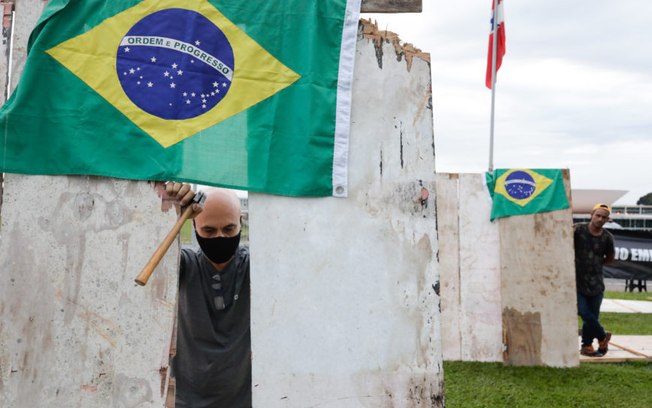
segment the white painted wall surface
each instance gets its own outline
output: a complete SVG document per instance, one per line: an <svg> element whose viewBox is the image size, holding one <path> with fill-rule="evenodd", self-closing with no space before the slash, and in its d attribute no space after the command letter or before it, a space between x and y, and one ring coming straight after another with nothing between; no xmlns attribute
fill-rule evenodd
<svg viewBox="0 0 652 408"><path fill-rule="evenodd" d="M161 214L160 200L149 183L99 178L6 175L0 232L0 382L0 406L19 408L46 407L163 407L162 389L165 379L158 371L167 367L174 312L178 251L173 247L145 287L137 286L133 280L175 220L174 212Z"/></svg>
<svg viewBox="0 0 652 408"><path fill-rule="evenodd" d="M373 42L361 38L357 45L353 98L348 198L292 198L255 194L249 195L252 268L253 407L309 407L332 408L374 407L443 407L443 370L441 364L439 297L435 290L439 280L436 257L437 247L434 193L434 157L429 64L416 58L409 73L405 61L397 61L392 45L382 44L381 69ZM422 187L429 192L429 197L421 204Z"/></svg>

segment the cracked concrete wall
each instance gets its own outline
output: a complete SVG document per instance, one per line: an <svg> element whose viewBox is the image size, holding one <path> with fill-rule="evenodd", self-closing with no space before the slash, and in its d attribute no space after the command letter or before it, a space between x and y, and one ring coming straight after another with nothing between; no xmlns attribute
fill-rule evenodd
<svg viewBox="0 0 652 408"><path fill-rule="evenodd" d="M151 183L88 177L57 177L6 175L0 232L0 393L0 406L15 407L57 406L76 407L130 407L163 406L169 345L172 331L176 293L177 250L172 248L146 287L135 286L134 279L174 222L174 211L162 215L159 199Z"/></svg>
<svg viewBox="0 0 652 408"><path fill-rule="evenodd" d="M289 198L249 194L250 236L252 259L252 333L254 406L270 408L281 407L443 407L443 373L440 342L439 281L436 256L438 244L435 220L434 182L435 164L432 115L430 67L427 59L413 57L409 71L406 60L398 56L393 43L366 38L362 24L357 45L354 79L351 126L348 198Z"/></svg>

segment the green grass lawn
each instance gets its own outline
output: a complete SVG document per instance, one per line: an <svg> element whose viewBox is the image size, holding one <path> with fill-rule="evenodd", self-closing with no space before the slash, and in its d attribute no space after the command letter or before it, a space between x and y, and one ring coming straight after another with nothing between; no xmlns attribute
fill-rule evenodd
<svg viewBox="0 0 652 408"><path fill-rule="evenodd" d="M584 408L620 407L627 408L652 408L652 363L586 364L573 368L527 367L506 367L499 363L457 362L444 362L445 395L447 408L509 408L513 407L544 408L565 407Z"/></svg>
<svg viewBox="0 0 652 408"><path fill-rule="evenodd" d="M535 408L603 408L652 408L652 363L641 362L586 364L573 368L529 367L505 367L502 363L448 362L444 363L445 396L447 408L518 408L522 407ZM602 313L600 319L605 328L616 334L627 335L652 335L652 315L644 314ZM626 292L606 292L604 297L613 299L646 300L652 295L646 292Z"/></svg>
<svg viewBox="0 0 652 408"><path fill-rule="evenodd" d="M606 330L619 335L648 335L652 336L652 314L645 314L639 313L635 314L617 313L600 313L600 322ZM581 327L581 320L579 320L578 327ZM650 386L652 391L652 383Z"/></svg>
<svg viewBox="0 0 652 408"><path fill-rule="evenodd" d="M637 300L652 301L652 293L648 292L632 292L606 291L604 295L605 298L612 299Z"/></svg>

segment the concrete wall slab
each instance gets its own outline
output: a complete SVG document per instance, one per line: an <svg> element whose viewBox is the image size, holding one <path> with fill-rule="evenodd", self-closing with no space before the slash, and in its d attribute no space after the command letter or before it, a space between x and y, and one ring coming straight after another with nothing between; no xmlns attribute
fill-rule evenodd
<svg viewBox="0 0 652 408"><path fill-rule="evenodd" d="M254 406L275 407L440 407L443 403L443 394L439 320L439 279L436 260L437 243L434 196L434 161L429 63L415 59L409 73L405 61L397 61L393 46L360 38L357 45L353 98L349 175L350 191L348 198L291 198L249 194L252 265L252 333Z"/></svg>

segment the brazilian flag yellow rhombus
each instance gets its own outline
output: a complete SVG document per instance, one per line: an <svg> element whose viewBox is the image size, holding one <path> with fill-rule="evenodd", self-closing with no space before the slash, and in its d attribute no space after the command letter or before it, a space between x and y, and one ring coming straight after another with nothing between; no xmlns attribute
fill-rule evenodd
<svg viewBox="0 0 652 408"><path fill-rule="evenodd" d="M205 0L146 0L108 19L86 33L63 42L46 52L53 57L82 80L140 128L164 147L168 147L247 109L294 83L300 76L280 62L230 21L218 10Z"/></svg>

